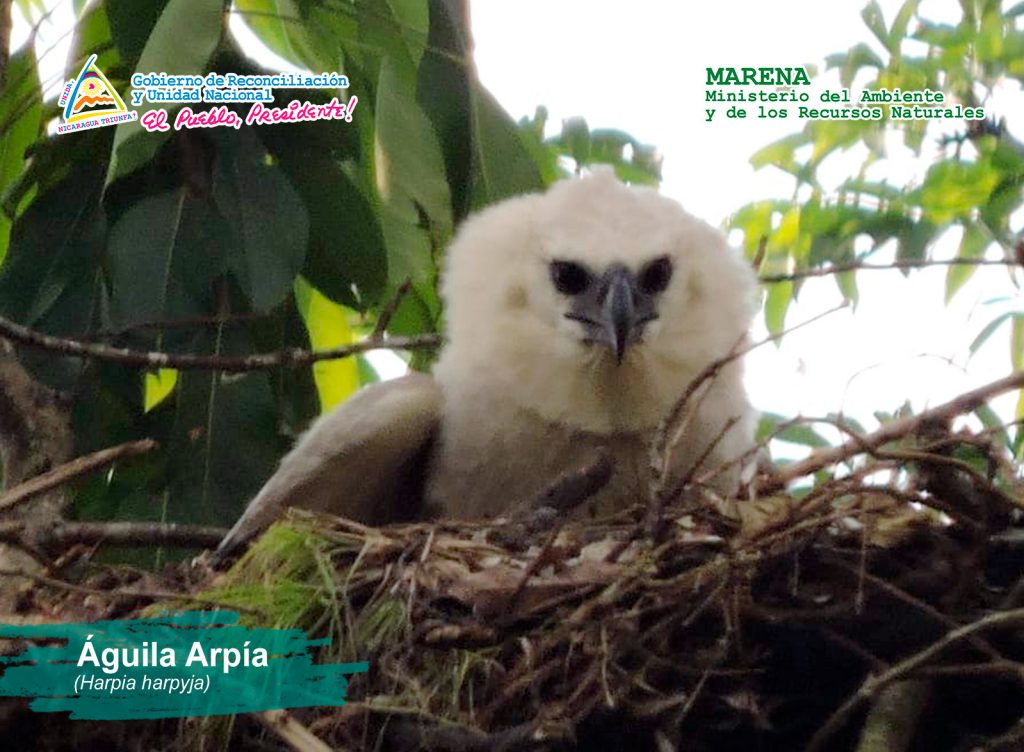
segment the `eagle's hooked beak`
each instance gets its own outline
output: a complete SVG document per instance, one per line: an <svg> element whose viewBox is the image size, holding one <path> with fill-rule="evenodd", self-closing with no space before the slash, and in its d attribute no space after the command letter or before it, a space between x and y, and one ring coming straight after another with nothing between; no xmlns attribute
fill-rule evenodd
<svg viewBox="0 0 1024 752"><path fill-rule="evenodd" d="M606 276L607 287L601 310L601 322L604 326L608 344L614 353L617 363L621 364L627 347L631 342L631 336L637 326L634 287L635 282L633 274L624 267L612 267Z"/></svg>
<svg viewBox="0 0 1024 752"><path fill-rule="evenodd" d="M576 297L572 306L566 317L581 323L584 328L584 341L608 347L614 356L617 364L622 364L628 348L642 340L644 325L657 318L655 295L640 290L636 274L625 266L616 264L611 266L584 291Z"/></svg>

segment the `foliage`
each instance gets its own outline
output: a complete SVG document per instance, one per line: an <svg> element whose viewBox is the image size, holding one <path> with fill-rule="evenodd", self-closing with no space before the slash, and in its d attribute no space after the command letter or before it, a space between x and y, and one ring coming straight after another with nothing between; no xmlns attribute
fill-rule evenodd
<svg viewBox="0 0 1024 752"><path fill-rule="evenodd" d="M1008 132L1005 121L953 121L963 131L940 134L927 120L892 120L885 106L882 120L808 121L804 128L762 148L750 159L755 168L773 166L794 176L795 188L793 199L756 201L737 210L730 225L743 233L745 250L751 258L762 254L761 271L767 275L793 276L769 283L765 304L766 321L771 332L783 331L786 311L800 289L802 271L819 267L854 267L884 250L895 249L895 259L909 274L911 265L933 259L940 238L959 239L957 258L970 261L995 255L1013 262L1020 255L1020 242L1010 230L1010 216L1021 207L1024 182L1024 146ZM962 1L962 17L957 24L938 23L919 14L919 0L906 0L893 19L885 19L878 3L872 0L861 13L872 38L827 58L828 68L837 70L842 86L850 89L856 103L860 90L890 89L943 91L948 105L980 106L990 103L998 86L1016 86L1024 81L1024 31L1020 27L1021 5L1002 11L999 0ZM904 184L893 182L885 170L889 153L900 141L928 166L922 181ZM824 177L830 157L843 153L863 155L859 171L832 188ZM1017 365L1024 357L1024 324L1017 313L996 320L980 334L971 351L978 349L1000 323L1013 322L1012 361ZM951 299L977 270L976 264L949 265L946 281L946 300ZM836 283L846 301L857 302L858 276L855 269L833 274Z"/></svg>
<svg viewBox="0 0 1024 752"><path fill-rule="evenodd" d="M809 121L802 131L770 143L751 158L755 168L772 166L795 176L798 200L759 201L740 208L730 222L743 233L745 249L752 257L765 239L763 270L768 274L785 274L817 266L856 263L895 245L897 262L929 259L939 239L950 232L959 236L958 258L980 259L993 245L1012 260L1016 251L1009 218L1021 205L1021 187L1024 182L1024 146L1007 131L1006 124L989 121L955 121L964 131L939 136L939 154L920 183L897 184L879 175L897 138L920 159L932 160L935 131L928 120L891 120L885 107L883 121ZM918 13L919 0L906 0L890 24L874 0L863 9L862 17L874 40L826 57L828 68L837 70L843 86L854 90L901 89L905 91L928 89L945 92L947 102L975 108L992 102L997 86L1024 82L1024 31L1018 27L1019 6L1001 13L998 0L963 3L963 17L957 25L938 24ZM822 167L829 158L858 147L863 156L859 171L831 190L824 184ZM786 307L799 290L799 281L775 283L769 292L766 314L770 330L781 331ZM947 301L976 273L977 265L950 265L946 281ZM857 275L836 275L836 282L847 301L857 302Z"/></svg>

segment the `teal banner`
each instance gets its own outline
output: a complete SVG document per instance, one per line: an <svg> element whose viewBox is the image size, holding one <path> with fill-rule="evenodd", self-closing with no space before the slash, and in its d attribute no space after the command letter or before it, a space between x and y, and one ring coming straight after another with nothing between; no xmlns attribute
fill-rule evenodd
<svg viewBox="0 0 1024 752"><path fill-rule="evenodd" d="M368 671L368 663L314 664L312 650L329 644L327 639L309 640L301 630L251 628L238 625L238 614L230 611L172 613L150 619L22 626L0 624L0 639L23 639L35 642L17 656L0 656L0 696L32 697L31 709L38 712L70 712L73 719L115 720L217 715L311 706L343 706L350 676Z"/></svg>

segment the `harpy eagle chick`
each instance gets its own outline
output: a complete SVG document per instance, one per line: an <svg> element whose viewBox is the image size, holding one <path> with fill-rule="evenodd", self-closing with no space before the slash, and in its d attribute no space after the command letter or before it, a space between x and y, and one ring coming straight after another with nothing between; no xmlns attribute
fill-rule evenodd
<svg viewBox="0 0 1024 752"><path fill-rule="evenodd" d="M366 388L314 424L286 457L223 542L220 551L231 549L273 521L289 506L326 511L373 525L417 516L428 508L455 519L493 516L534 497L565 472L587 463L603 447L616 461L612 478L590 504L603 512L645 497L649 446L659 424L694 377L736 345L750 325L754 304L754 274L719 232L651 189L622 185L607 168L588 176L558 183L546 192L509 199L467 220L450 247L442 288L447 320L447 342L431 375L415 374ZM740 456L752 446L755 416L743 388L739 361L724 367L699 402L673 458L673 469L682 475L718 440L700 469L711 469ZM714 480L720 491L731 492L738 483L739 467L734 465Z"/></svg>

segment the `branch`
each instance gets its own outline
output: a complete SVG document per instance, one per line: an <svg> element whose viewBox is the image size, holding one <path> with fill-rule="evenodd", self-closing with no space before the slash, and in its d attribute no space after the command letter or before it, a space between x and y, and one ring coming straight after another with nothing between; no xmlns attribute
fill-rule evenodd
<svg viewBox="0 0 1024 752"><path fill-rule="evenodd" d="M412 279L407 277L397 288L393 296L386 304L379 314L377 322L371 335L370 339L379 339L383 337L393 317L397 311L401 303L412 287Z"/></svg>
<svg viewBox="0 0 1024 752"><path fill-rule="evenodd" d="M73 593L90 596L97 596L110 599L117 598L141 598L157 601L183 601L200 604L209 607L251 614L262 615L260 611L242 606L176 592L167 591L130 589L124 590L97 588L68 582L34 572L6 569L0 568L0 577L15 579L24 578L45 586ZM9 619L11 615L5 614L5 619Z"/></svg>
<svg viewBox="0 0 1024 752"><path fill-rule="evenodd" d="M855 752L903 752L909 748L919 721L931 694L932 682L928 680L916 679L901 681L891 685L880 691L867 716L857 747Z"/></svg>
<svg viewBox="0 0 1024 752"><path fill-rule="evenodd" d="M315 352L296 348L267 353L236 357L207 355L179 354L152 351L148 352L115 347L100 343L89 343L45 334L0 317L0 335L23 345L59 353L67 356L102 360L132 367L148 369L171 368L182 370L204 370L239 373L287 366L299 366L321 361L343 358L375 349L417 349L438 347L442 339L433 333L406 337L371 338L347 345Z"/></svg>
<svg viewBox="0 0 1024 752"><path fill-rule="evenodd" d="M888 264L871 264L860 262L853 262L845 264L833 264L795 271L791 273L762 275L759 278L762 283L771 284L816 277L833 275L851 271L875 271L926 268L936 266L994 266L1015 267L1021 265L1019 261L1012 259L979 259L957 258L945 260L911 259L898 260Z"/></svg>
<svg viewBox="0 0 1024 752"><path fill-rule="evenodd" d="M145 454L157 448L159 444L151 439L144 439L139 441L129 442L79 457L17 485L0 495L0 512L6 511L35 496L63 485L77 478L108 466L120 460Z"/></svg>
<svg viewBox="0 0 1024 752"><path fill-rule="evenodd" d="M725 355L706 366L687 386L659 426L652 446L651 461L651 469L657 479L664 472L666 460L665 453L671 444L671 432L682 416L691 399L701 385L717 377L723 368L732 362L743 357L754 350L811 324L848 306L845 302L784 330L774 333L763 339L743 347L746 338L745 334L739 338Z"/></svg>
<svg viewBox="0 0 1024 752"><path fill-rule="evenodd" d="M843 725L851 714L857 710L861 705L886 687L909 676L949 647L985 629L1001 626L1012 626L1024 623L1024 608L1009 611L993 613L974 622L950 631L944 637L881 674L868 676L857 691L840 706L820 729L815 733L807 747L805 752L818 752L824 749L827 742Z"/></svg>
<svg viewBox="0 0 1024 752"><path fill-rule="evenodd" d="M75 544L97 545L101 544L132 547L145 547L165 545L200 549L215 548L226 534L227 529L177 523L143 522L61 522L51 528L41 531L35 526L23 521L0 522L0 542L20 546L30 537L33 545L66 547Z"/></svg>
<svg viewBox="0 0 1024 752"><path fill-rule="evenodd" d="M793 480L816 472L827 466L841 462L859 453L873 451L885 444L914 433L925 423L944 422L956 416L973 411L999 394L1024 387L1024 369L961 395L950 401L912 416L892 421L883 425L875 432L852 439L840 445L815 451L803 460L786 465L776 473L758 479L755 485L757 493L767 495L781 490Z"/></svg>
<svg viewBox="0 0 1024 752"><path fill-rule="evenodd" d="M332 748L329 746L302 724L288 711L279 709L273 709L250 714L258 721L296 752L331 752Z"/></svg>

